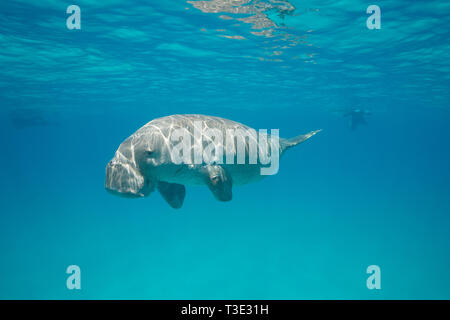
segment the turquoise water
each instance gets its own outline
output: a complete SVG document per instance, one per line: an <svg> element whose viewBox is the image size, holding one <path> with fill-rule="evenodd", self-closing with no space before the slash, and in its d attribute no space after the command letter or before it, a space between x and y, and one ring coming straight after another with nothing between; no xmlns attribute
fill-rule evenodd
<svg viewBox="0 0 450 320"><path fill-rule="evenodd" d="M81 10L81 30L66 28L68 2L56 0L34 1L19 0L0 2L0 124L1 136L0 295L2 299L438 299L450 299L450 149L450 43L450 4L445 1L382 1L371 3L360 1L236 1L232 7L229 1L158 1L76 0ZM156 192L146 199L124 199L104 192L105 167L122 141L147 122L158 117L179 113L199 113L232 119L255 128L278 128L283 138L322 128L322 132L289 152L281 161L279 173L255 184L234 188L232 202L217 202L206 187L188 187L183 209L173 211ZM81 269L81 290L66 289L66 267L77 264ZM368 4L378 4L381 9L381 29L369 30L366 26ZM351 130L345 113L356 108L370 111L365 124ZM366 285L368 265L378 265L381 270L381 290L369 290Z"/></svg>

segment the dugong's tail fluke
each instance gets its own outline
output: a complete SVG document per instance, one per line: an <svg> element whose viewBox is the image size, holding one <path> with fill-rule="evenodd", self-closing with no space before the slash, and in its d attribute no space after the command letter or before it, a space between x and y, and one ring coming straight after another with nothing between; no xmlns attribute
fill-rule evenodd
<svg viewBox="0 0 450 320"><path fill-rule="evenodd" d="M312 131L306 134L296 136L292 138L286 139L280 139L280 143L281 149L282 152L287 150L288 149L301 143L313 136L319 132L323 130L321 129L313 131Z"/></svg>

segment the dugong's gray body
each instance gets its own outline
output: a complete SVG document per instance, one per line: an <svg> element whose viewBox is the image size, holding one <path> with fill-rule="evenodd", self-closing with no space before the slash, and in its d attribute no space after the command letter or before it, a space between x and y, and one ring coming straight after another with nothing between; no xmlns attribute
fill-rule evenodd
<svg viewBox="0 0 450 320"><path fill-rule="evenodd" d="M166 201L174 208L178 208L182 206L185 194L185 185L194 184L203 184L208 186L218 200L223 201L229 201L232 197L232 186L244 184L256 181L264 177L259 170L265 165L244 163L246 164L211 162L174 163L171 153L175 145L180 144L179 140L173 139L172 135L179 129L185 130L191 136L192 142L199 138L196 132L205 132L206 128L217 129L222 133L224 141L227 135L227 130L251 130L251 128L237 122L217 117L201 115L174 115L152 120L128 138L120 145L113 158L106 167L106 174L105 187L109 192L119 195L130 197L146 197L157 188ZM320 130L312 132L289 139L279 139L279 155L283 154L287 149L308 139ZM216 141L209 136L202 135L200 138L204 146L211 143L215 145L223 143ZM249 140L245 141L246 160L249 152ZM236 143L232 144L234 154L238 152ZM224 149L229 147L227 143ZM223 150L224 156L227 150Z"/></svg>

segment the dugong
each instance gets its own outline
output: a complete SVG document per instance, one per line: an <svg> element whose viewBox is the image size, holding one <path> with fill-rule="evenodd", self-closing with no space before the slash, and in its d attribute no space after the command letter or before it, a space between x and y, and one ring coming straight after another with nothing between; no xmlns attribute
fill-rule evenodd
<svg viewBox="0 0 450 320"><path fill-rule="evenodd" d="M106 166L105 188L109 192L120 196L137 198L149 196L156 188L171 207L177 209L182 207L185 196L185 185L206 185L220 202L232 200L232 186L245 184L259 180L266 176L261 170L268 169L273 163L268 163L268 157L261 157L261 150L269 152L274 163L288 149L308 139L321 130L314 131L288 139L279 138L272 130L270 135L256 137L256 130L243 124L227 119L204 115L187 114L168 116L152 120L121 143L113 158ZM260 162L254 160L255 154L260 156Z"/></svg>

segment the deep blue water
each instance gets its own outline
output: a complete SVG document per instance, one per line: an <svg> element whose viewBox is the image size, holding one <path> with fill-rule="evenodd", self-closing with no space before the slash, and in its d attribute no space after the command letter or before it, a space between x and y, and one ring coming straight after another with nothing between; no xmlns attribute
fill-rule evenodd
<svg viewBox="0 0 450 320"><path fill-rule="evenodd" d="M18 0L0 2L0 127L1 133L0 298L28 299L450 299L450 104L450 3L445 1L382 1L369 3L362 1L239 1L231 8L226 1L214 0L215 6L202 1L101 1L75 0L81 9L81 30L66 29L66 7L72 3L56 0L34 1ZM322 128L322 132L286 154L281 161L279 173L255 184L234 188L232 202L217 202L206 187L188 187L183 209L173 211L156 192L144 200L115 197L104 190L105 167L122 141L147 122L158 117L180 113L199 113L231 119L258 128L278 128L283 138ZM66 267L73 264L81 267L81 290L66 289ZM364 124L351 131L345 112L357 108L371 111ZM371 3L381 7L381 30L368 30L366 8ZM369 290L366 286L368 265L381 267L381 290Z"/></svg>

